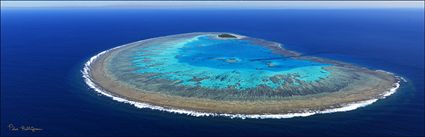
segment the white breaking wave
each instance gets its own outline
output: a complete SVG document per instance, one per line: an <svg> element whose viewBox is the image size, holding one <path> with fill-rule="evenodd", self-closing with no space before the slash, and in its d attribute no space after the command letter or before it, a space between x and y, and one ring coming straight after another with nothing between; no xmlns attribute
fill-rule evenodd
<svg viewBox="0 0 425 137"><path fill-rule="evenodd" d="M382 99L395 93L399 87L400 86L399 82L400 82L399 80L396 84L395 82L393 89L392 87L389 91L383 93L382 95Z"/></svg>
<svg viewBox="0 0 425 137"><path fill-rule="evenodd" d="M185 114L191 116L199 117L206 116L221 116L233 118L239 118L244 119L248 118L265 119L277 119L286 118L301 117L305 117L317 114L333 113L338 112L344 112L354 110L371 104L375 102L379 99L382 99L395 93L400 86L400 81L397 81L390 90L381 94L382 97L377 99L373 99L344 104L340 105L338 108L334 108L322 110L307 110L303 112L294 113L278 114L238 114L216 113L200 112L196 111L180 109L172 108L168 108L160 106L157 106L145 103L138 102L125 99L120 97L114 96L94 83L89 73L91 69L90 65L99 57L108 52L126 45L121 45L123 46L116 47L102 52L92 57L86 62L82 71L83 77L86 84L95 91L103 95L111 98L116 101L133 105L138 108L150 108L148 109L163 111L180 114ZM403 80L405 78L398 77Z"/></svg>

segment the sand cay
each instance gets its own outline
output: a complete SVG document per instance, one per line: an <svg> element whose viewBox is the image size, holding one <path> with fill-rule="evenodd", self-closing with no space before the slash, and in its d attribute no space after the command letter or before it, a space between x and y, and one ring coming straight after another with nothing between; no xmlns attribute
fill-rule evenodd
<svg viewBox="0 0 425 137"><path fill-rule="evenodd" d="M217 36L224 33L189 33L148 39L128 44L100 53L88 63L84 72L87 80L103 91L114 96L137 102L141 102L167 109L176 109L218 114L234 114L257 115L301 113L317 111L324 111L343 107L349 104L379 99L388 95L398 87L399 78L388 72L373 70L338 61L304 55L283 48L281 44L264 40L237 35L238 39L228 38L218 40Z"/></svg>

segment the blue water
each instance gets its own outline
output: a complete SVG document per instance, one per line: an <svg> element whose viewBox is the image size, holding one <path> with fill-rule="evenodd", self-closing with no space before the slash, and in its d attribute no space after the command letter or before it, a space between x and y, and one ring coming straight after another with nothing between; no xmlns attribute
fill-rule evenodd
<svg viewBox="0 0 425 137"><path fill-rule="evenodd" d="M263 45L254 44L254 41L243 39L217 39L215 34L209 34L205 33L204 35L199 35L182 38L174 41L159 39L161 40L153 40L152 44L143 44L118 54L120 59L114 59L109 66L120 72L129 68L131 69L136 68L135 73L128 74L124 72L120 74L114 73L124 81L131 81L133 80L121 75L156 74L148 79L164 79L172 81L170 82L179 81L176 85L194 87L200 87L210 89L228 89L231 87L240 90L254 89L261 85L272 89L276 89L282 86L285 81L281 78L272 82L271 77L279 75L295 74L294 79L304 82L313 82L327 77L330 73L322 67L331 65L312 61L296 59L283 56L268 48ZM126 62L130 60L132 65L116 65L120 62ZM140 85L145 83L135 82L131 84ZM131 53L130 57L125 58L120 56L127 56ZM293 82L294 85L301 84L297 82ZM193 78L203 79L197 80Z"/></svg>
<svg viewBox="0 0 425 137"><path fill-rule="evenodd" d="M278 71L287 70L299 67L312 66L318 66L325 65L317 62L306 61L300 60L296 60L289 58L284 57L281 55L277 54L261 45L257 45L245 40L232 39L228 40L222 40L212 39L208 37L200 37L197 41L191 42L186 44L180 51L181 57L178 58L179 62L186 63L196 66L207 67L221 69L242 69L257 70L259 69L273 71ZM268 66L267 63L271 63L275 65L272 67ZM234 62L230 61L234 60Z"/></svg>
<svg viewBox="0 0 425 137"><path fill-rule="evenodd" d="M367 135L378 136L424 136L424 9L369 9L347 10L179 10L99 9L5 9L1 8L1 135L15 136L26 135L68 135L127 135L245 135L258 136L271 135L275 136L320 135L349 136ZM409 82L405 84L392 96L366 107L354 111L288 119L234 119L219 117L194 117L136 108L127 104L120 103L95 93L84 84L80 71L85 61L99 52L122 44L153 37L198 31L231 32L283 43L288 48L305 54L330 58L353 63L375 69L381 69L392 72L407 78ZM8 124L27 125L43 128L41 132L12 132L7 129Z"/></svg>

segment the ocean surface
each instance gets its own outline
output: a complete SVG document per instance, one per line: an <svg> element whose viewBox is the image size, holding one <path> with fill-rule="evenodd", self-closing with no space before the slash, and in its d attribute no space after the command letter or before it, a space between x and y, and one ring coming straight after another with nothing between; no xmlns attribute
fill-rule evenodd
<svg viewBox="0 0 425 137"><path fill-rule="evenodd" d="M79 8L70 9L48 8L25 9L9 8L1 8L1 136L20 136L24 135L35 136L51 135L56 136L77 136L81 135L102 136L122 135L127 136L149 136L198 135L215 136L220 135L279 136L323 135L342 136L424 136L424 9L336 9L332 10L306 9L276 10L232 10L228 9L202 10L193 9L179 10L128 9L100 8L91 9ZM100 52L120 45L144 39L188 32L230 32L257 38L283 43L284 47L308 55L323 57L348 62L373 69L379 69L392 72L406 79L396 93L371 105L351 111L283 119L232 119L228 117L197 117L147 109L140 109L128 104L118 102L95 92L85 84L81 71L88 59ZM12 124L17 127L24 126L31 126L44 129L35 132L27 131L12 131L7 127Z"/></svg>

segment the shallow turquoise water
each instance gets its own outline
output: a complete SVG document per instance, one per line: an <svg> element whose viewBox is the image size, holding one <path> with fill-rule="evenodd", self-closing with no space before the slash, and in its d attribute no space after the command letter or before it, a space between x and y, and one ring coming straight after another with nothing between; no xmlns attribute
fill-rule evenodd
<svg viewBox="0 0 425 137"><path fill-rule="evenodd" d="M138 67L137 73L151 73L158 74L151 78L159 78L174 81L180 85L194 87L199 87L213 89L218 89L233 88L241 90L255 88L259 86L265 86L274 89L278 88L286 82L282 79L277 79L271 80L272 76L293 74L295 78L304 82L312 82L326 77L331 73L321 67L329 65L306 60L298 60L284 57L261 45L255 45L252 41L244 39L218 39L210 35L203 35L195 37L189 38L177 41L169 41L147 46L138 47L137 51L133 58L132 62ZM297 86L300 83L294 82L293 85Z"/></svg>

